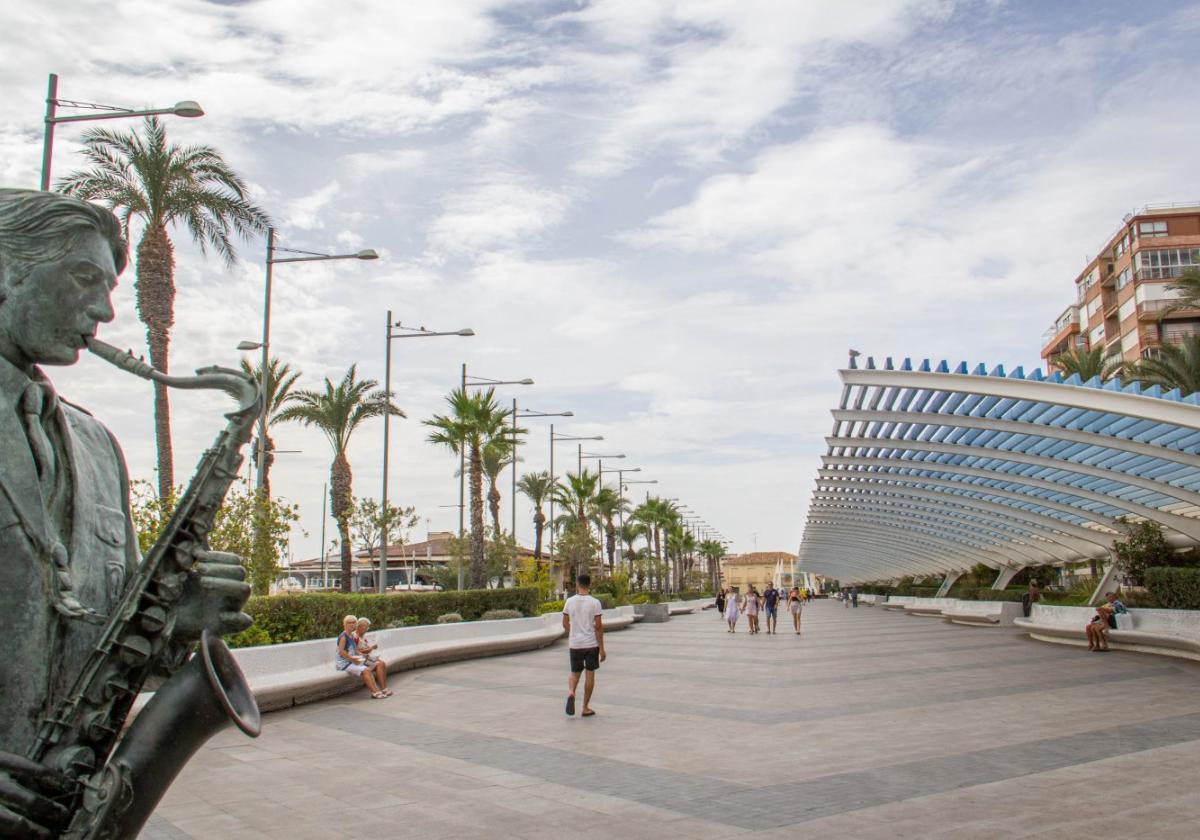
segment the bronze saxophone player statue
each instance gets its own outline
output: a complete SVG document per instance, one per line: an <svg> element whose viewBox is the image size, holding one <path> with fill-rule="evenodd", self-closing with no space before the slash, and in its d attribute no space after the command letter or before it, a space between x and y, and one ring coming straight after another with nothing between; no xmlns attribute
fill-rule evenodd
<svg viewBox="0 0 1200 840"><path fill-rule="evenodd" d="M111 293L126 264L126 246L117 217L101 207L52 193L0 188L0 632L5 652L0 658L0 837L101 839L134 837L188 757L214 732L231 722L252 736L259 733L258 709L242 674L219 636L244 630L252 622L242 609L250 593L239 557L207 549L207 533L237 470L262 403L256 384L239 372L209 367L193 377L167 377L95 337L98 324L113 320ZM59 398L40 366L74 364L83 348L126 371L173 386L222 389L237 401L151 552L141 561L130 516L128 479L123 456L112 434L86 411ZM134 699L151 675L166 679L129 728L123 728Z"/></svg>

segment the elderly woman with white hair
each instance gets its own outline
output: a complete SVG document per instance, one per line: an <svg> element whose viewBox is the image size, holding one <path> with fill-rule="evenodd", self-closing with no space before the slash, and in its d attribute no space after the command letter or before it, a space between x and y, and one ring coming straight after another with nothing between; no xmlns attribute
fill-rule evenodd
<svg viewBox="0 0 1200 840"><path fill-rule="evenodd" d="M370 628L371 623L368 617L358 617L356 625L356 632L357 652L364 657L364 662L374 673L381 690L386 696L392 696L393 692L386 687L387 665L377 654L378 645L373 644L368 640L366 635Z"/></svg>
<svg viewBox="0 0 1200 840"><path fill-rule="evenodd" d="M381 668L368 666L365 655L359 653L357 632L358 620L355 615L346 615L343 620L343 630L337 640L337 657L335 663L337 669L362 678L364 685L370 690L372 699L384 699L392 694L386 688L386 666Z"/></svg>

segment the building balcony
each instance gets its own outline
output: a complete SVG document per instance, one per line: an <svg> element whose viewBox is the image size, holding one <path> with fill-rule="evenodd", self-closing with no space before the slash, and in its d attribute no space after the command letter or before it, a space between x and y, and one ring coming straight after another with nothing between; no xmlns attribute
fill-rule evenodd
<svg viewBox="0 0 1200 840"><path fill-rule="evenodd" d="M1178 308L1171 311L1171 307L1177 305L1180 301L1172 299L1164 299L1141 302L1137 304L1137 313L1139 321L1154 321L1164 318L1195 318L1200 317L1200 308Z"/></svg>
<svg viewBox="0 0 1200 840"><path fill-rule="evenodd" d="M1175 346L1183 344L1188 338L1200 335L1200 328L1196 329L1165 331L1161 336L1154 330L1147 330L1140 333L1139 337L1142 348L1155 347L1170 345Z"/></svg>
<svg viewBox="0 0 1200 840"><path fill-rule="evenodd" d="M1079 320L1074 320L1063 326L1055 325L1045 331L1042 336L1043 343L1041 354L1044 359L1064 351L1075 344L1074 336L1078 335L1081 330Z"/></svg>

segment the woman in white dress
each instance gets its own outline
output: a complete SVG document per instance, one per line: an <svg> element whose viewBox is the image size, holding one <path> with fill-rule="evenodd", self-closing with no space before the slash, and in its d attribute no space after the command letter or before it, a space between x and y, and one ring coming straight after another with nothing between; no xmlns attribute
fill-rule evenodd
<svg viewBox="0 0 1200 840"><path fill-rule="evenodd" d="M728 626L728 633L735 633L739 614L739 598L736 589L732 588L728 589L726 596L726 607L725 616Z"/></svg>

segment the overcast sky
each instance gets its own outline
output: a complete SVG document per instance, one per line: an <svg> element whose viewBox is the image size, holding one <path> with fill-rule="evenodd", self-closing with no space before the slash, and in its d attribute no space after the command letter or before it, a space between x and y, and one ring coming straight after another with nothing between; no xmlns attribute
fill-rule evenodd
<svg viewBox="0 0 1200 840"><path fill-rule="evenodd" d="M457 458L426 443L421 420L440 410L464 363L480 377L536 379L535 387L500 390L532 410L576 412L559 430L607 438L597 451L624 454L661 495L682 499L742 550L795 550L849 347L868 353L1036 366L1043 331L1071 300L1074 276L1134 206L1198 198L1195 153L1200 117L1194 101L1200 5L1170 2L938 0L608 0L568 2L250 0L70 0L0 3L0 185L37 186L46 74L60 73L60 97L138 107L196 98L207 112L202 120L167 119L172 140L217 145L278 224L280 244L321 252L376 247L381 261L278 266L271 345L314 386L357 362L362 375L383 379L385 312L433 329L474 328L477 337L394 342L394 391L410 419L393 424L391 497L419 508L423 531L457 528ZM177 232L179 292L172 369L238 362L237 341L260 337L264 242L242 243L236 268L205 259ZM91 408L122 440L134 477L154 477L150 387L85 358L74 369L50 371L64 395ZM317 554L329 449L318 433L284 427L273 487L303 509L292 547L296 558ZM201 450L223 424L221 396L173 393L177 480L187 481ZM380 494L381 425L360 429L349 449L357 495ZM133 303L131 268L117 292L118 318L101 336L122 346L145 347ZM60 127L53 167L60 177L79 165L80 126ZM523 469L548 466L548 422L534 419ZM530 510L518 504L518 536L531 541ZM561 443L557 465L573 462L574 449Z"/></svg>

